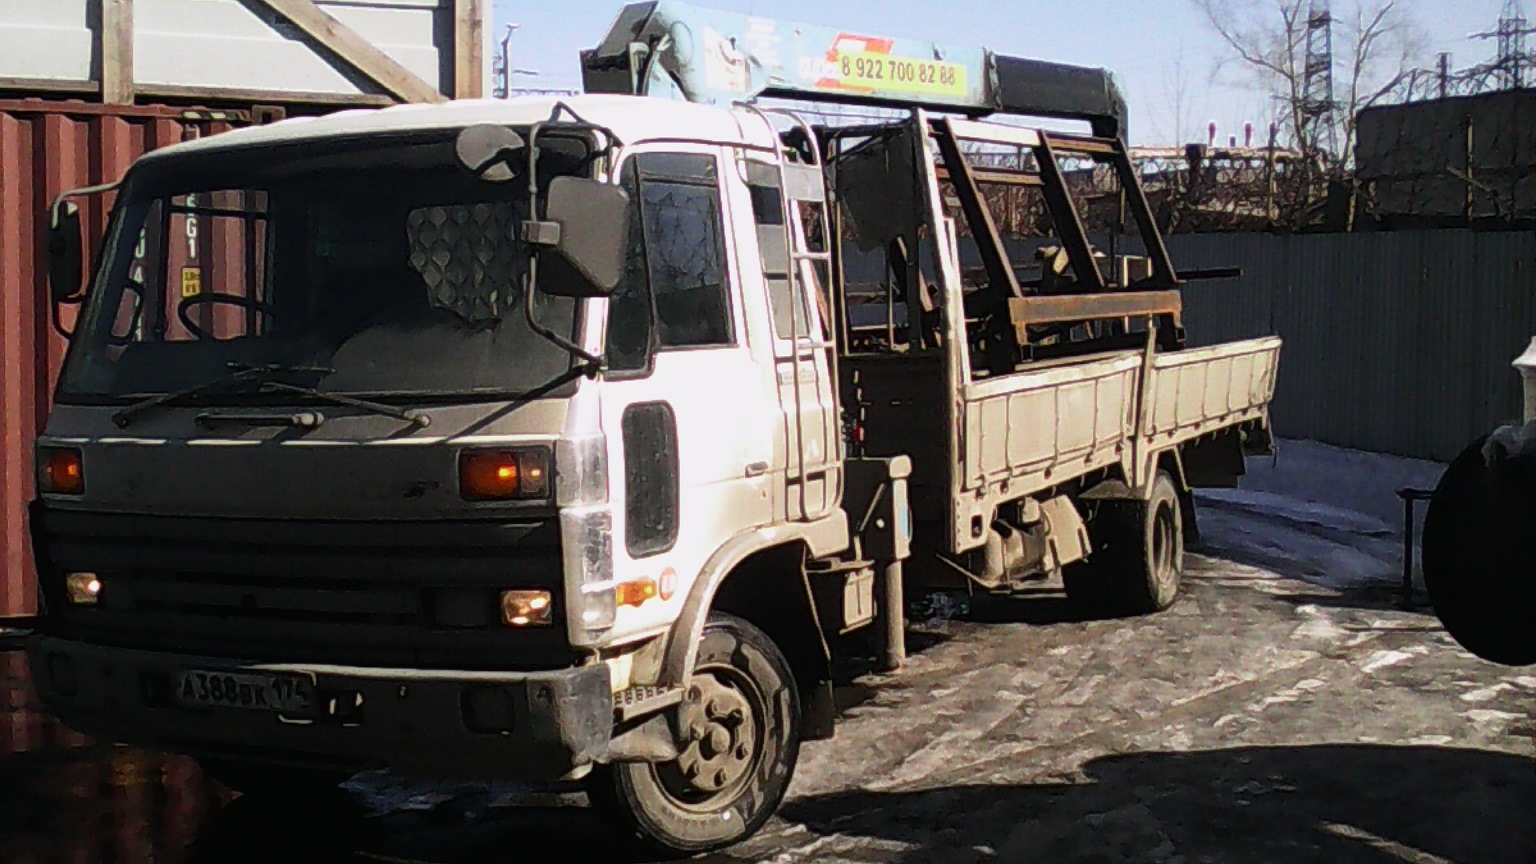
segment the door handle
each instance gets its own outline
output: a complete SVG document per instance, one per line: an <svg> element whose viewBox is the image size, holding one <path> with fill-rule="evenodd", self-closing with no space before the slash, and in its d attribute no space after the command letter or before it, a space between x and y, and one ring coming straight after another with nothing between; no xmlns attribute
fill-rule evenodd
<svg viewBox="0 0 1536 864"><path fill-rule="evenodd" d="M757 477L767 473L769 466L767 462L760 461L748 464L745 469L745 476L749 478Z"/></svg>

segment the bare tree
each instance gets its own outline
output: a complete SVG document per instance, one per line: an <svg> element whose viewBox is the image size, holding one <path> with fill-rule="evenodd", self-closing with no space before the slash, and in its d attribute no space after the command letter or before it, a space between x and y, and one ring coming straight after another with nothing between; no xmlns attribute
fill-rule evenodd
<svg viewBox="0 0 1536 864"><path fill-rule="evenodd" d="M1341 171L1353 164L1355 117L1362 110L1381 101L1411 75L1424 43L1420 32L1406 12L1405 0L1336 0L1330 13L1332 33L1332 68L1320 69L1309 63L1309 30L1316 10L1329 6L1316 0L1191 0L1226 46L1230 55L1224 63L1233 64L1276 100L1276 120L1286 141L1316 163ZM1318 104L1309 86L1316 75L1330 74L1334 83L1331 104Z"/></svg>

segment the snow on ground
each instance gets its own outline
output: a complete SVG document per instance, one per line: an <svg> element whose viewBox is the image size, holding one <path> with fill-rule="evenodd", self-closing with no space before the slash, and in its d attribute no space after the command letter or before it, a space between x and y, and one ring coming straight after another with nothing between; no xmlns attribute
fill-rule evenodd
<svg viewBox="0 0 1536 864"><path fill-rule="evenodd" d="M1374 589L1401 583L1403 504L1396 491L1405 487L1432 489L1446 466L1440 463L1365 452L1302 440L1281 440L1277 458L1250 459L1239 490L1199 490L1196 494L1204 552L1254 565L1337 590ZM1418 504L1417 520L1421 526L1425 504Z"/></svg>

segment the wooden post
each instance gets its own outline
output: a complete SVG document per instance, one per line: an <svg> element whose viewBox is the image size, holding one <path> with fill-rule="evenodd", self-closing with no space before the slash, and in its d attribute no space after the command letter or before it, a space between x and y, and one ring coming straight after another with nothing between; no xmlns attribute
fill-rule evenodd
<svg viewBox="0 0 1536 864"><path fill-rule="evenodd" d="M453 83L454 98L480 98L483 94L484 68L484 24L483 5L481 0L455 0L454 15L454 57L455 79Z"/></svg>
<svg viewBox="0 0 1536 864"><path fill-rule="evenodd" d="M98 0L100 15L100 27L97 37L103 103L108 104L132 104L134 100L133 45L133 0Z"/></svg>
<svg viewBox="0 0 1536 864"><path fill-rule="evenodd" d="M1474 150L1474 123L1470 111L1465 117L1465 185L1464 218L1468 225L1472 223L1475 207Z"/></svg>

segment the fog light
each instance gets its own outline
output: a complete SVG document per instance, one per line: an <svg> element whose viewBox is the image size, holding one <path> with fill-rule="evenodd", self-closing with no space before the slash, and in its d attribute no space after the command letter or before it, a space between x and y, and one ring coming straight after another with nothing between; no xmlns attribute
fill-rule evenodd
<svg viewBox="0 0 1536 864"><path fill-rule="evenodd" d="M38 485L41 492L75 495L81 495L84 490L83 460L82 453L78 448L38 448Z"/></svg>
<svg viewBox="0 0 1536 864"><path fill-rule="evenodd" d="M547 591L521 590L508 590L501 593L502 620L504 624L513 627L544 627L551 625L553 608L551 593Z"/></svg>
<svg viewBox="0 0 1536 864"><path fill-rule="evenodd" d="M67 602L72 605L94 605L98 603L100 593L102 588L102 584L96 573L88 572L74 572L67 575L65 579L65 590Z"/></svg>

